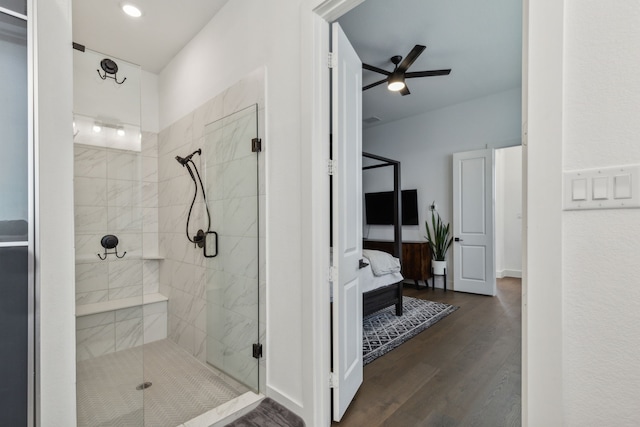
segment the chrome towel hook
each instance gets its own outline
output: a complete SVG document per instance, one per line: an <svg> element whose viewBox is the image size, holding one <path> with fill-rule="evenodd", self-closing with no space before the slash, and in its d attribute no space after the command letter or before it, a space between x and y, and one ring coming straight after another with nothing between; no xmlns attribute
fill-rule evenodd
<svg viewBox="0 0 640 427"><path fill-rule="evenodd" d="M97 254L97 255L101 260L105 260L109 254L114 254L118 258L122 258L126 255L126 251L120 255L119 255L117 250L117 246L119 242L118 238L114 235L106 235L102 237L101 242L102 247L105 249L104 256ZM115 249L115 251L111 252L106 251L109 249Z"/></svg>

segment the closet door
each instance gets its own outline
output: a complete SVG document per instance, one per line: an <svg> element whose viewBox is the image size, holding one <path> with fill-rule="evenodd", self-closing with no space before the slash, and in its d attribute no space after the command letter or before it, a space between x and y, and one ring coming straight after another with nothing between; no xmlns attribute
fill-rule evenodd
<svg viewBox="0 0 640 427"><path fill-rule="evenodd" d="M33 267L30 222L32 207L31 163L29 105L29 77L26 5L26 0L0 0L0 92L0 128L3 134L0 143L0 244L0 426L33 426L33 371L34 363L33 340Z"/></svg>

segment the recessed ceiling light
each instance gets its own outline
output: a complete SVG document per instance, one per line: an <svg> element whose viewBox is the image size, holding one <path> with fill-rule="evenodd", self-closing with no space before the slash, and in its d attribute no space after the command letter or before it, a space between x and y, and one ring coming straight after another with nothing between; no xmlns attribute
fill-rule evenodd
<svg viewBox="0 0 640 427"><path fill-rule="evenodd" d="M92 128L92 130L96 133L97 133L101 132L102 128L100 125L96 124L94 124Z"/></svg>
<svg viewBox="0 0 640 427"><path fill-rule="evenodd" d="M137 7L133 5L128 3L125 3L121 5L123 12L130 16L136 18L141 16L142 14L141 10Z"/></svg>
<svg viewBox="0 0 640 427"><path fill-rule="evenodd" d="M124 136L125 136L125 132L124 129L120 129L122 128L118 129L117 128L116 134L117 132L117 135L121 137Z"/></svg>

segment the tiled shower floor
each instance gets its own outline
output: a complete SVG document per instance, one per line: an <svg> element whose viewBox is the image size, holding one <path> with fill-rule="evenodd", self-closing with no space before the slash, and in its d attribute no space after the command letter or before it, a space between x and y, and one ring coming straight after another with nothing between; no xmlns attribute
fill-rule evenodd
<svg viewBox="0 0 640 427"><path fill-rule="evenodd" d="M134 348L113 353L77 363L77 396L78 426L84 427L95 426L144 426L151 427L175 427L197 416L237 397L249 390L244 386L203 364L169 340L165 339ZM152 381L152 386L141 392L135 388L145 381ZM144 377L142 371L144 365Z"/></svg>

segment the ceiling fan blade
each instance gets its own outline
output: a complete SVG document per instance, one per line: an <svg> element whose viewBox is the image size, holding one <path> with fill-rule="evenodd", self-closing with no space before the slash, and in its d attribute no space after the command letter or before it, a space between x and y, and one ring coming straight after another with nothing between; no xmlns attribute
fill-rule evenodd
<svg viewBox="0 0 640 427"><path fill-rule="evenodd" d="M410 92L407 85L405 83L405 87L399 91L402 96L409 95L410 93Z"/></svg>
<svg viewBox="0 0 640 427"><path fill-rule="evenodd" d="M405 78L428 77L432 76L436 76L449 75L451 71L451 69L445 69L441 70L433 70L427 71L411 72L405 73Z"/></svg>
<svg viewBox="0 0 640 427"><path fill-rule="evenodd" d="M367 64L363 63L362 65L363 69L376 72L384 75L388 76L392 73L390 72L377 67Z"/></svg>
<svg viewBox="0 0 640 427"><path fill-rule="evenodd" d="M399 65L397 70L401 72L405 72L413 63L424 50L425 50L426 46L420 45L415 45L414 47Z"/></svg>
<svg viewBox="0 0 640 427"><path fill-rule="evenodd" d="M381 80L363 87L363 91L374 87L386 82L387 82L387 79L383 79Z"/></svg>

